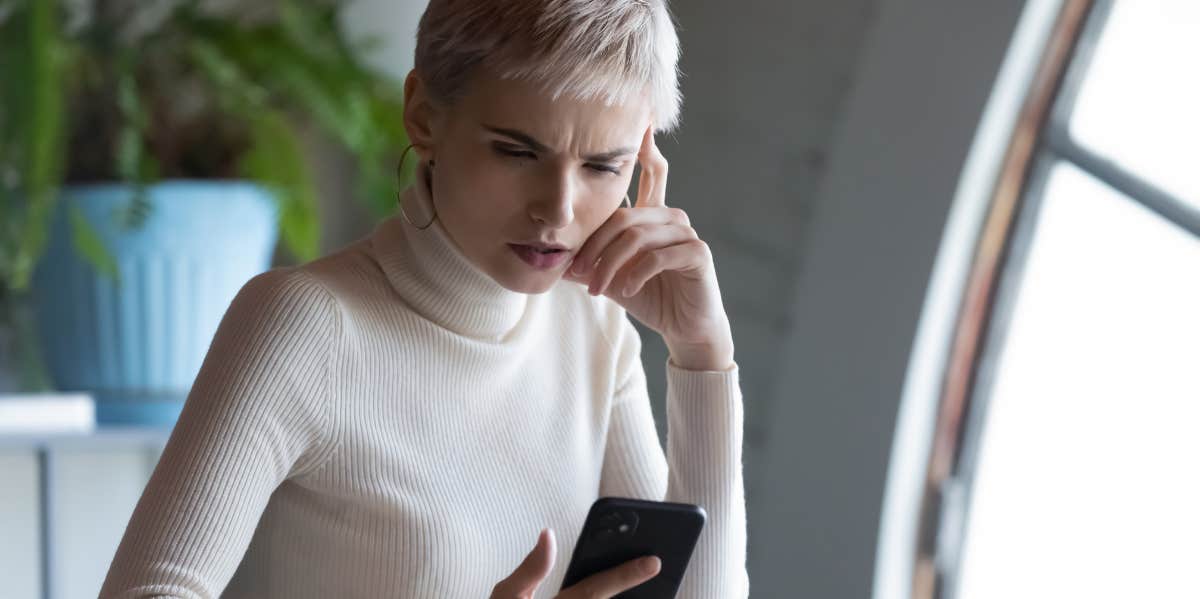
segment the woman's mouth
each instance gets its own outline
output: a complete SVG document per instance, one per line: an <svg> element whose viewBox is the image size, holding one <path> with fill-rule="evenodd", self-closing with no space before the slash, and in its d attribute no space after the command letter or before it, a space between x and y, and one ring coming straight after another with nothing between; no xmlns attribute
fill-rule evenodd
<svg viewBox="0 0 1200 599"><path fill-rule="evenodd" d="M508 244L515 254L526 263L535 268L541 270L546 270L559 266L571 256L571 252L567 250L541 250L531 246L516 244Z"/></svg>

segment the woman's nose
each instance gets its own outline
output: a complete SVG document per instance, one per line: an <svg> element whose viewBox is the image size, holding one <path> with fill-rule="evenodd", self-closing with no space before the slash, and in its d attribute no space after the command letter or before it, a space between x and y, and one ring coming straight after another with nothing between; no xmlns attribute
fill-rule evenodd
<svg viewBox="0 0 1200 599"><path fill-rule="evenodd" d="M545 225L550 228L560 228L565 226L573 220L573 208L576 192L575 185L570 176L559 176L553 181L547 184L537 201L533 202L529 209L530 215L532 219Z"/></svg>

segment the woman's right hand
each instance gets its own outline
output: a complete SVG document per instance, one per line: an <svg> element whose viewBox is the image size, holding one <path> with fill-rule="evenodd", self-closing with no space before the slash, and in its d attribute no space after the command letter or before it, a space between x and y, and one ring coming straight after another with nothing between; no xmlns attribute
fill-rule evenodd
<svg viewBox="0 0 1200 599"><path fill-rule="evenodd" d="M626 562L613 568L595 574L560 592L554 599L607 599L636 586L657 575L661 566L660 559L654 555ZM510 576L496 584L491 595L491 599L531 599L555 563L556 545L553 532L549 529L542 529L534 548Z"/></svg>

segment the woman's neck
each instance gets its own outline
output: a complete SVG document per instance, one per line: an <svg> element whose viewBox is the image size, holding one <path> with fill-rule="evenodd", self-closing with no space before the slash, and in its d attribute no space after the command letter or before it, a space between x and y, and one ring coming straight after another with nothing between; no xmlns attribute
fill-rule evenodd
<svg viewBox="0 0 1200 599"><path fill-rule="evenodd" d="M524 316L530 299L527 294L508 290L470 262L453 241L438 218L429 218L434 214L428 166L420 164L415 182L400 194L406 215L425 229L419 229L398 213L378 225L369 237L375 256L393 287L410 307L427 319L461 335L488 341L501 341Z"/></svg>

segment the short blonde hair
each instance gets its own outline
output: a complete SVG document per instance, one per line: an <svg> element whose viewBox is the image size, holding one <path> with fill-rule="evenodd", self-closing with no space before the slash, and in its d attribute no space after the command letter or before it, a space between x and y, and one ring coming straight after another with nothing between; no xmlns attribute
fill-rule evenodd
<svg viewBox="0 0 1200 599"><path fill-rule="evenodd" d="M414 64L435 100L452 103L461 98L472 72L480 64L502 78L532 81L556 99L565 94L583 100L602 99L606 105L631 103L645 97L650 103L656 132L669 132L678 125L681 101L678 64L679 46L674 20L664 0L431 0L419 22Z"/></svg>

